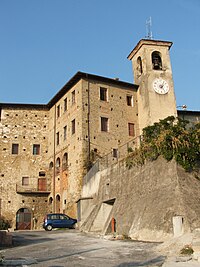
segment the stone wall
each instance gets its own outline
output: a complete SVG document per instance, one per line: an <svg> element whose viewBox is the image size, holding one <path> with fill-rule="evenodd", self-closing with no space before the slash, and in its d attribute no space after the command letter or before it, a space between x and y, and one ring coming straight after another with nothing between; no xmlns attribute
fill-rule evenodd
<svg viewBox="0 0 200 267"><path fill-rule="evenodd" d="M5 230L0 230L0 246L4 247L11 246L12 246L12 234L9 232Z"/></svg>

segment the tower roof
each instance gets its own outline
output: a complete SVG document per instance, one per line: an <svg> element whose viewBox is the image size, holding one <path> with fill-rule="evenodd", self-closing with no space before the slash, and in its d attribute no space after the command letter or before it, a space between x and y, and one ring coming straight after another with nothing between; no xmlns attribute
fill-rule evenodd
<svg viewBox="0 0 200 267"><path fill-rule="evenodd" d="M141 39L137 44L135 47L130 53L127 58L130 60L131 60L138 50L144 45L152 45L163 46L167 46L169 50L170 48L171 47L173 43L169 41L154 40L150 39Z"/></svg>

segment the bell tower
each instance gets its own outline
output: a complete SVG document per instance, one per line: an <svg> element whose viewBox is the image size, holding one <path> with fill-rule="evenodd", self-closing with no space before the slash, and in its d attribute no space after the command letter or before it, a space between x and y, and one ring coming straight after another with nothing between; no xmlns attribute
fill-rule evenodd
<svg viewBox="0 0 200 267"><path fill-rule="evenodd" d="M134 83L140 86L137 93L138 109L139 131L142 135L142 129L147 126L151 125L156 122L169 116L173 116L177 117L176 101L175 97L172 73L171 65L170 60L169 50L172 45L172 42L165 41L161 41L149 39L141 39L138 43L128 56L128 59L133 61L132 62L134 78Z"/></svg>

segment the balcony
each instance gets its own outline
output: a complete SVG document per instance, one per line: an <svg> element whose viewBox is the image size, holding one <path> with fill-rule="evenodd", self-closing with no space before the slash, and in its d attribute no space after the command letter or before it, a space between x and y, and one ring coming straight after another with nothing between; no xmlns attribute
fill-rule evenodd
<svg viewBox="0 0 200 267"><path fill-rule="evenodd" d="M38 178L32 179L30 180L33 180L31 184L21 185L23 184L17 183L16 186L16 192L20 194L35 194L33 193L42 194L50 194L51 190L49 185L47 185L47 180L42 178ZM33 182L34 180L34 184Z"/></svg>

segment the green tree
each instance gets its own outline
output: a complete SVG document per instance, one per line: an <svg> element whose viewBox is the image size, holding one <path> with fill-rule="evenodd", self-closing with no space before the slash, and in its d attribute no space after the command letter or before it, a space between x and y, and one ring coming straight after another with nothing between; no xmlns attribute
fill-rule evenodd
<svg viewBox="0 0 200 267"><path fill-rule="evenodd" d="M127 160L131 165L141 163L139 164L143 164L147 160L156 160L158 156L162 155L168 162L174 158L186 171L191 171L195 170L199 168L200 154L200 122L192 127L189 127L189 122L185 120L178 118L176 120L174 116L170 116L155 124L147 127L143 129L143 134L142 143L139 149L128 155Z"/></svg>

